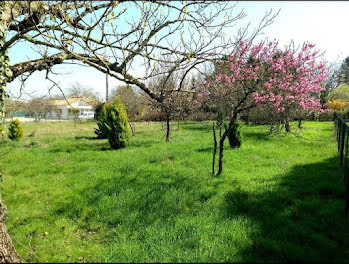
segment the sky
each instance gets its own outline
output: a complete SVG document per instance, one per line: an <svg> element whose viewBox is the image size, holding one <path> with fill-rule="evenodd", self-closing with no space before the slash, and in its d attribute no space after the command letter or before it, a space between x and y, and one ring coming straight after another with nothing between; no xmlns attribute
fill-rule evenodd
<svg viewBox="0 0 349 264"><path fill-rule="evenodd" d="M297 44L302 44L305 40L315 44L319 49L325 52L325 59L331 62L336 61L340 63L345 57L349 56L349 34L345 31L348 25L347 18L349 7L349 2L340 1L241 1L237 4L238 10L242 8L247 15L243 23L251 22L251 29L261 19L268 10L280 11L273 24L264 29L260 38L278 39L281 44L287 44L292 40ZM72 85L78 83L93 90L99 95L101 99L105 98L106 79L104 74L90 67L84 67L76 65L57 65L52 70L61 74L54 77L63 89L67 89ZM36 72L25 82L25 90L32 96L40 96L46 94L51 84L45 80L45 72ZM24 43L21 43L11 48L10 52L11 64L22 61L33 53L29 46ZM19 96L19 91L20 83L18 79L8 84L8 89L11 95L16 97ZM122 83L109 76L109 87L114 88ZM24 95L20 98L29 99L29 96Z"/></svg>

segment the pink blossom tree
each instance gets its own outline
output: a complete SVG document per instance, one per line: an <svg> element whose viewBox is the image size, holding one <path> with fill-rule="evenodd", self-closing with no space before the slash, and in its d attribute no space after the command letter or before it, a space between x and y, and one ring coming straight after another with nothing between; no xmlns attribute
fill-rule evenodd
<svg viewBox="0 0 349 264"><path fill-rule="evenodd" d="M327 77L325 63L318 61L319 53L314 44L304 43L301 49L287 48L283 49L279 48L278 41L263 41L258 44L240 42L230 55L215 64L215 71L206 77L201 87L201 91L195 104L206 108L216 113L218 125L220 129L219 144L219 165L217 175L222 174L224 143L227 135L240 114L260 104L268 104L272 106L270 115L282 114L293 109L298 109L304 111L325 111L320 102L320 92L324 89L323 82ZM215 174L216 136L215 127L213 130L215 144L213 156L212 173ZM228 121L230 125L222 132L222 125L223 121Z"/></svg>

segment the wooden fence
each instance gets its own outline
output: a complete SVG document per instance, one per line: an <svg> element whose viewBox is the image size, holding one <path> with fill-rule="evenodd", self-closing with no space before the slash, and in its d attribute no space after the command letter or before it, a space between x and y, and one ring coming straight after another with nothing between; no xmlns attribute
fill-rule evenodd
<svg viewBox="0 0 349 264"><path fill-rule="evenodd" d="M346 186L345 202L345 214L347 217L349 210L349 141L349 126L345 123L349 121L348 119L342 119L335 111L334 116L334 120L336 137L338 145L339 159L339 166L343 174Z"/></svg>

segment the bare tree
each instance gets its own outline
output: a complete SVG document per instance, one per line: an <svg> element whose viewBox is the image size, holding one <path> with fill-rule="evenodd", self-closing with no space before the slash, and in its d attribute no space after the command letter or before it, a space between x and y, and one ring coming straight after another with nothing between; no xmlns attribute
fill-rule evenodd
<svg viewBox="0 0 349 264"><path fill-rule="evenodd" d="M112 100L113 100L118 96L120 96L124 105L125 105L126 110L129 120L129 125L131 129L132 134L134 137L136 133L136 129L135 122L141 117L144 112L146 106L142 104L142 101L140 97L141 95L136 93L133 88L129 85L121 85L116 88L116 89L112 91L111 96Z"/></svg>
<svg viewBox="0 0 349 264"><path fill-rule="evenodd" d="M162 118L166 123L166 142L170 142L170 136L171 130L170 123L174 116L177 109L175 109L175 96L173 91L175 90L175 81L173 75L169 78L165 75L159 75L152 78L148 84L148 85L153 93L160 94L162 100L151 100L155 108L158 108L161 114Z"/></svg>
<svg viewBox="0 0 349 264"><path fill-rule="evenodd" d="M76 128L78 117L79 113L79 109L74 108L70 108L69 111L69 115L73 117L74 121L74 128Z"/></svg>
<svg viewBox="0 0 349 264"><path fill-rule="evenodd" d="M95 91L90 87L85 86L82 84L78 82L76 82L73 84L66 90L65 95L65 96L70 97L83 97L90 100L98 102L99 100L100 102L99 98L98 93Z"/></svg>
<svg viewBox="0 0 349 264"><path fill-rule="evenodd" d="M6 70L7 73L2 83L2 87L20 75L24 81L36 70L47 70L47 79L51 80L50 75L52 66L65 62L79 61L87 65L95 68L123 82L137 86L157 102L164 100L160 94L153 92L145 82L157 74L154 70L159 63L168 63L160 59L162 55L170 55L172 59L168 62L172 66L166 69L167 77L178 71L182 71L182 75L175 90L181 90L183 82L190 72L196 69L205 62L214 60L227 50L230 50L240 39L252 39L258 35L262 29L271 23L276 15L269 11L253 31L249 32L247 26L236 31L236 35L229 39L224 36L224 30L231 31L236 28L236 23L245 17L244 12L236 10L236 4L231 2L211 1L187 1L183 2L157 1L146 2L120 1L105 1L101 2L89 1L56 1L52 2L30 1L21 2L2 2L0 20L4 26L0 38L0 54L5 54L20 41L25 41L33 44L37 47L40 58L13 65ZM0 93L5 93L5 87Z"/></svg>
<svg viewBox="0 0 349 264"><path fill-rule="evenodd" d="M16 100L8 98L7 97L4 101L4 103L5 109L4 114L6 118L12 117L13 118L15 112L22 111L26 111L24 110L28 108L27 105L28 103L24 101Z"/></svg>
<svg viewBox="0 0 349 264"><path fill-rule="evenodd" d="M40 121L41 118L44 118L46 120L48 114L52 112L52 111L56 111L56 107L53 105L51 100L47 98L43 97L39 98L35 98L30 101L27 106L27 110L35 115L35 120Z"/></svg>

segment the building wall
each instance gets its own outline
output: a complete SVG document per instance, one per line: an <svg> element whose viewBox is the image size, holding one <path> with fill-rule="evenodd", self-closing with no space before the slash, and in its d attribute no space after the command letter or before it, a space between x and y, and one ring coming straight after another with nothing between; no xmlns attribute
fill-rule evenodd
<svg viewBox="0 0 349 264"><path fill-rule="evenodd" d="M55 119L69 120L74 118L73 116L69 115L69 111L72 107L68 106L61 106L57 107L60 112L61 110L61 118L58 117L60 116L56 113L58 112L52 111L50 114L50 118ZM94 113L94 111L93 107L88 105L83 106L76 104L75 106L73 103L73 108L78 109L79 109L80 113L78 114L81 114L85 112L90 112Z"/></svg>

